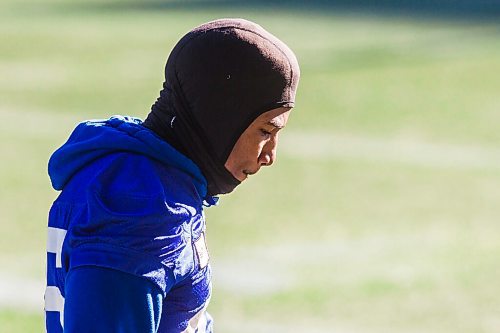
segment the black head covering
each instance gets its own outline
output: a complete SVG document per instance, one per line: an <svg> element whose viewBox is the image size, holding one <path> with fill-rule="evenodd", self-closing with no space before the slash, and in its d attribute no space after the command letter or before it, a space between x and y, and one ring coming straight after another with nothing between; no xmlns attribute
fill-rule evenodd
<svg viewBox="0 0 500 333"><path fill-rule="evenodd" d="M299 76L299 67L295 55L284 43L255 23L241 19L221 19L204 24L190 31L176 44L168 59L165 70L165 80L160 96L155 103L144 124L197 164L206 178L208 185L208 196L231 192L240 182L223 166L239 137L245 130L259 115L278 107L293 107Z"/></svg>

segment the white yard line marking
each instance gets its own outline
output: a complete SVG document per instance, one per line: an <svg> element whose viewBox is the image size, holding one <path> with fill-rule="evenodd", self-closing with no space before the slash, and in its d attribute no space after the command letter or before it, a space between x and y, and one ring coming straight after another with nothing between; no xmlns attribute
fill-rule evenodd
<svg viewBox="0 0 500 333"><path fill-rule="evenodd" d="M394 162L436 168L465 169L500 169L500 148L471 145L441 144L417 141L406 139L386 139L357 136L331 134L324 132L303 132L291 131L282 135L279 152L291 157L318 159L325 160L341 158L351 158L379 162Z"/></svg>
<svg viewBox="0 0 500 333"><path fill-rule="evenodd" d="M21 310L21 311L30 312L36 311L37 312L43 313L44 307L44 297L45 283L40 280L23 278L18 276L14 276L8 275L4 272L0 272L0 308L13 308Z"/></svg>

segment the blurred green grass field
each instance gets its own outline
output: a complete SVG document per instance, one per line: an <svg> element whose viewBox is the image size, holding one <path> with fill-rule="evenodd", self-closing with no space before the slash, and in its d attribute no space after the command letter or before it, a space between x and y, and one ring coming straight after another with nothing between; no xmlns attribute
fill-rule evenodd
<svg viewBox="0 0 500 333"><path fill-rule="evenodd" d="M164 63L171 48L186 31L203 22L220 17L242 17L256 21L288 43L297 54L302 70L297 106L281 139L277 163L222 200L221 207L207 209L208 239L214 272L214 295L210 308L218 332L430 332L500 332L500 74L500 24L485 22L416 17L339 13L332 9L272 7L170 6L145 8L121 6L121 1L94 2L0 1L0 154L0 220L3 238L0 244L0 332L43 332L43 292L47 211L57 193L51 190L45 167L51 152L64 142L77 121L123 114L145 117L161 86Z"/></svg>

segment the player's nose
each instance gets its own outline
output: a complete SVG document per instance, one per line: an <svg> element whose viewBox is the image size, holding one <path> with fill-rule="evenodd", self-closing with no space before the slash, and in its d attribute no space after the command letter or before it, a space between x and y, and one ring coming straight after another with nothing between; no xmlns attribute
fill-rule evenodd
<svg viewBox="0 0 500 333"><path fill-rule="evenodd" d="M276 140L271 140L273 141L268 142L264 148L259 158L259 164L262 166L270 166L275 162L276 158Z"/></svg>

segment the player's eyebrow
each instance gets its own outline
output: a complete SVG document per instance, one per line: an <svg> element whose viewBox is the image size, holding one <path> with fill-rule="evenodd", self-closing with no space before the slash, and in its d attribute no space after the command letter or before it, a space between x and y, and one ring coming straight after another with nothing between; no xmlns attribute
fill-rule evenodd
<svg viewBox="0 0 500 333"><path fill-rule="evenodd" d="M274 119L267 121L267 125L273 126L274 127L278 129L278 130L284 128L284 126L278 121L280 120Z"/></svg>

